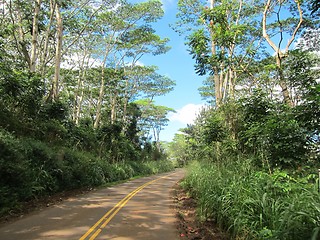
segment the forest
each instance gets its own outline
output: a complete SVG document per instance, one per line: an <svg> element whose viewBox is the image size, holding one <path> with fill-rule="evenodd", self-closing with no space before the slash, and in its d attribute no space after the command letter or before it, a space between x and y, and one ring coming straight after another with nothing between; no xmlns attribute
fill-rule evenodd
<svg viewBox="0 0 320 240"><path fill-rule="evenodd" d="M172 170L176 164L187 169L186 178L180 183L197 202L199 221L213 221L233 239L320 239L320 189L318 170L320 166L320 61L319 0L256 0L252 1L234 0L178 0L177 20L171 27L184 38L190 54L195 63L194 70L199 75L207 77L199 89L200 94L207 103L193 123L180 130L171 143L162 143L158 135L168 123L168 113L176 111L166 106L156 105L154 99L173 90L175 81L158 73L158 67L141 64L140 59L146 55L154 56L165 54L170 50L169 39L160 37L153 26L164 14L161 1L153 0L135 3L125 0L5 0L0 2L0 210L0 216L19 212L25 202L67 190L91 187L139 176Z"/></svg>
<svg viewBox="0 0 320 240"><path fill-rule="evenodd" d="M165 154L160 144L159 133L168 121L167 114L174 110L165 106L155 105L154 97L165 95L173 89L175 82L169 78L158 73L157 66L145 66L138 61L145 55L153 56L164 54L169 50L168 39L159 37L151 25L162 17L164 13L160 1L151 1L135 4L121 0L105 0L99 1L81 0L77 1L43 0L5 0L0 3L0 170L0 215L13 214L22 210L24 202L67 190L92 187L137 176L152 174L173 169L173 164L165 159Z"/></svg>
<svg viewBox="0 0 320 240"><path fill-rule="evenodd" d="M171 157L183 165L187 163L187 176L181 184L197 202L198 216L201 221L213 221L233 239L320 239L320 211L319 178L318 174L320 155L320 108L319 1L288 1L284 0L248 1L237 0L225 1L199 1L179 0L178 6L179 10L175 29L185 37L191 56L194 60L196 74L208 76L199 91L208 104L201 112L194 123L182 129L168 146Z"/></svg>

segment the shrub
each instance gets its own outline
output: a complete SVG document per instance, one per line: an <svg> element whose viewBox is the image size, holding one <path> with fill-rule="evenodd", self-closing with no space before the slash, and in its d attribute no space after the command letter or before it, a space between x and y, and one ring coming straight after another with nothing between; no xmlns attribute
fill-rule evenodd
<svg viewBox="0 0 320 240"><path fill-rule="evenodd" d="M286 169L296 169L307 162L307 135L305 130L296 119L292 109L285 106L274 103L270 103L267 99L262 99L266 97L259 92L258 95L246 100L243 104L243 122L242 127L238 134L240 145L243 151L250 154L255 154L262 160L258 165L268 165L269 168L273 168L280 167Z"/></svg>

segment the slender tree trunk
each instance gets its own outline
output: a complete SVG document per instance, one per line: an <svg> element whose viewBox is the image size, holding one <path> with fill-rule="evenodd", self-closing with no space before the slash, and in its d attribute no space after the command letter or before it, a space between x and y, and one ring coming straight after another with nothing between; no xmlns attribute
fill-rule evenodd
<svg viewBox="0 0 320 240"><path fill-rule="evenodd" d="M214 82L215 92L216 104L216 108L218 108L221 106L222 100L221 102L222 98L222 84L221 79L222 79L218 71L218 69L216 66L214 69Z"/></svg>
<svg viewBox="0 0 320 240"><path fill-rule="evenodd" d="M83 84L84 75L85 75L83 71L85 70L81 69L83 70L79 72L77 87L76 91L75 92L74 101L73 116L73 120L76 125L79 125L79 120L81 109L83 98L84 93L83 88L84 82Z"/></svg>
<svg viewBox="0 0 320 240"><path fill-rule="evenodd" d="M116 120L117 114L116 110L117 100L117 91L113 91L113 92L110 97L111 99L111 119L110 119L112 124L114 124Z"/></svg>
<svg viewBox="0 0 320 240"><path fill-rule="evenodd" d="M82 69L82 74L80 76L80 81L78 87L77 92L76 104L75 115L74 120L76 125L79 125L79 121L82 107L82 105L84 97L84 82L86 75L86 70L84 69ZM80 95L79 93L80 91Z"/></svg>
<svg viewBox="0 0 320 240"><path fill-rule="evenodd" d="M123 114L122 119L123 125L122 130L123 132L126 131L127 127L128 127L127 118L127 108L129 100L129 95L128 91L129 81L127 77L126 79L125 90L123 102ZM126 73L125 68L124 70L124 76ZM131 67L132 70L133 66L133 64Z"/></svg>
<svg viewBox="0 0 320 240"><path fill-rule="evenodd" d="M63 22L59 4L57 3L56 2L55 8L57 25L57 29L56 38L57 42L56 45L55 64L55 71L52 86L48 100L53 101L58 101L59 89L60 74L61 62L62 45L63 37Z"/></svg>
<svg viewBox="0 0 320 240"><path fill-rule="evenodd" d="M128 123L127 122L127 113L128 101L129 103L128 99L129 99L127 91L128 87L128 80L126 80L126 88L123 101L123 114L122 119L123 123L123 127L122 131L125 131L127 128Z"/></svg>
<svg viewBox="0 0 320 240"><path fill-rule="evenodd" d="M283 74L283 70L281 65L282 59L283 58L279 55L277 55L276 58L277 67L279 80L279 84L282 90L282 95L285 103L289 106L293 107L294 105L292 100L290 96L289 90Z"/></svg>
<svg viewBox="0 0 320 240"><path fill-rule="evenodd" d="M228 93L229 77L228 70L225 72L221 71L222 73L222 77L224 77L223 84L223 89L222 102L225 102L228 97Z"/></svg>
<svg viewBox="0 0 320 240"><path fill-rule="evenodd" d="M280 47L283 37L282 39L283 34L281 26L280 29L280 37L281 39L278 46L274 43L270 37L267 32L267 16L270 11L271 11L271 7L272 3L271 0L268 0L265 5L264 11L263 13L262 26L263 36L264 38L276 53L276 63L278 70L278 76L279 78L278 83L282 89L282 93L284 101L287 105L291 106L295 105L294 104L290 95L290 93L287 84L283 75L283 70L281 65L282 61L282 60L288 52L290 46L293 42L302 24L303 20L303 15L302 10L300 5L300 1L294 1L297 7L299 14L299 21L294 30L291 37L288 42L283 53L280 48ZM282 2L280 1L279 0L280 7L278 12L277 13L278 21L280 24L280 11Z"/></svg>
<svg viewBox="0 0 320 240"><path fill-rule="evenodd" d="M101 114L102 104L105 92L105 66L109 52L110 49L109 49L107 45L104 59L102 64L101 75L101 83L100 87L99 96L97 103L96 115L95 116L94 128L96 129L99 127L101 119Z"/></svg>
<svg viewBox="0 0 320 240"><path fill-rule="evenodd" d="M41 0L37 0L36 2L35 0L34 16L33 21L32 36L31 49L30 66L30 70L31 72L35 72L36 68L37 53L38 35L38 23L39 15L41 4Z"/></svg>
<svg viewBox="0 0 320 240"><path fill-rule="evenodd" d="M235 84L237 77L237 72L236 72L232 69L230 69L230 83L229 94L232 100L234 100L235 96Z"/></svg>
<svg viewBox="0 0 320 240"><path fill-rule="evenodd" d="M94 128L97 129L99 126L101 118L101 113L102 103L104 96L105 75L105 67L106 55L105 57L104 64L103 64L101 72L101 83L97 105L95 120L94 124Z"/></svg>
<svg viewBox="0 0 320 240"><path fill-rule="evenodd" d="M213 75L215 91L216 104L216 108L219 108L221 105L222 95L221 88L221 84L219 72L219 68L217 67L213 67ZM216 43L213 39L213 34L214 34L211 29L210 31L211 39L211 51L213 56L217 55L216 54ZM210 0L210 9L213 9L215 4L215 0ZM211 21L212 26L214 24L212 20Z"/></svg>
<svg viewBox="0 0 320 240"><path fill-rule="evenodd" d="M22 54L30 70L31 63L30 56L27 47L27 41L26 43L25 35L23 27L23 18L19 8L17 6L17 17L16 15L18 22L19 42L17 47L22 50L19 51L23 53ZM13 22L16 20L12 19ZM13 14L12 17L13 18L14 18Z"/></svg>
<svg viewBox="0 0 320 240"><path fill-rule="evenodd" d="M79 123L79 117L80 115L84 90L83 92L84 81L86 73L85 66L85 60L87 56L87 49L84 49L84 55L81 62L79 67L79 71L78 78L77 87L75 91L74 101L73 116L73 120L76 125L80 124Z"/></svg>
<svg viewBox="0 0 320 240"><path fill-rule="evenodd" d="M116 43L114 43L110 45L106 44L105 54L102 65L101 76L101 83L97 105L96 113L95 118L94 127L96 130L99 126L101 119L101 114L102 104L105 92L105 67L108 55L115 44ZM115 35L115 32L110 36L110 40L112 40Z"/></svg>
<svg viewBox="0 0 320 240"><path fill-rule="evenodd" d="M52 25L55 12L55 4L54 0L50 0L50 17L48 25L46 29L45 37L44 41L43 48L40 61L40 73L43 77L45 74L46 70L47 60L49 53L48 54L50 32L51 32L51 27Z"/></svg>
<svg viewBox="0 0 320 240"><path fill-rule="evenodd" d="M74 104L72 118L74 123L76 123L76 114L78 106L78 98L81 85L81 76L82 72L81 68L80 68L78 76L77 87L75 90L74 95Z"/></svg>
<svg viewBox="0 0 320 240"><path fill-rule="evenodd" d="M77 111L76 110L75 123L77 125L79 125L79 122L81 110L84 96L84 92L82 87L81 92L81 93L79 97ZM81 85L83 86L83 80Z"/></svg>

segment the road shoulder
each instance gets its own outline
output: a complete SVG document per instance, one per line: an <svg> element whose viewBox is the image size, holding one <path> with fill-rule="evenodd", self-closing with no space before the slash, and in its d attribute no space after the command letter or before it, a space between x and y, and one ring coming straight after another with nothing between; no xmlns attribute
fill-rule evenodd
<svg viewBox="0 0 320 240"><path fill-rule="evenodd" d="M176 217L176 225L180 239L205 240L225 240L230 239L227 234L222 231L215 222L211 221L201 222L197 219L196 212L196 200L189 196L189 195L177 182L173 187L171 194L174 202L173 204Z"/></svg>

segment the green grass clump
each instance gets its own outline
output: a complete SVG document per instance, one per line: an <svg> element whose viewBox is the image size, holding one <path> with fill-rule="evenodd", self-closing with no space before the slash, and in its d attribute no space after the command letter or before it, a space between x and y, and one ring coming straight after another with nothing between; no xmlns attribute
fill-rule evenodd
<svg viewBox="0 0 320 240"><path fill-rule="evenodd" d="M320 196L317 191L316 176L312 175L304 178L294 178L284 171L277 170L270 174L254 168L248 160L234 162L224 163L204 163L194 162L189 165L187 176L182 185L190 191L193 196L197 198L198 202L198 210L199 216L203 219L213 219L223 228L229 231L231 235L234 239L289 239L293 240L310 239L320 239Z"/></svg>

